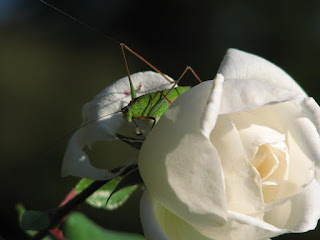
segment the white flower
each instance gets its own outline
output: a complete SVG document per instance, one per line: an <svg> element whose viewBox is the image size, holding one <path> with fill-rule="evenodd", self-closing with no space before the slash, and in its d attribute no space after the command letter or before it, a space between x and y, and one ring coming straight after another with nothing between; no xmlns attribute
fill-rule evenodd
<svg viewBox="0 0 320 240"><path fill-rule="evenodd" d="M110 172L106 169L99 169L91 165L88 155L83 151L86 146L90 148L95 143L101 141L112 141L117 140L116 134L122 125L128 125L123 118L122 113L119 112L121 108L127 105L131 99L129 83L128 77L124 77L102 91L90 102L83 107L83 127L79 128L73 135L70 140L63 160L62 171L63 176L69 175L98 180L110 179L117 175ZM148 93L171 88L172 85L163 77L157 73L148 71L146 72L141 72L131 75L132 82L136 91L137 97ZM119 162L118 167L122 166L136 160L137 155L133 155L131 159L125 159ZM111 162L110 156L106 156L104 160L109 168L108 162ZM132 133L134 131L130 129Z"/></svg>
<svg viewBox="0 0 320 240"><path fill-rule="evenodd" d="M308 97L295 81L282 70L271 63L257 56L233 49L229 49L223 61L215 80L202 83L182 95L169 107L148 136L141 149L138 161L140 172L147 188L142 198L140 206L142 223L147 239L181 239L186 240L211 239L220 240L265 239L289 232L304 232L315 228L320 215L320 174L319 170L320 160L320 108L313 99Z"/></svg>

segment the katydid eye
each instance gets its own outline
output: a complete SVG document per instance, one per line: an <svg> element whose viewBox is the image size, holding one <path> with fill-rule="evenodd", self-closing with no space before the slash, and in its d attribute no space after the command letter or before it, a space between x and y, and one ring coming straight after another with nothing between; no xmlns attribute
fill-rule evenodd
<svg viewBox="0 0 320 240"><path fill-rule="evenodd" d="M131 110L129 108L125 108L122 110L126 113L127 113Z"/></svg>
<svg viewBox="0 0 320 240"><path fill-rule="evenodd" d="M131 110L127 107L123 107L121 110L121 112L123 112L127 113Z"/></svg>

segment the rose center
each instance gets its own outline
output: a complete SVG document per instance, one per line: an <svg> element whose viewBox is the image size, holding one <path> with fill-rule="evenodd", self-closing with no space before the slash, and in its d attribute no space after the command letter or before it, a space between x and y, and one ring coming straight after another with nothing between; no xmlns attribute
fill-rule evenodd
<svg viewBox="0 0 320 240"><path fill-rule="evenodd" d="M285 142L281 142L273 144L266 144L259 146L257 151L254 157L251 162L251 163L257 170L259 172L262 183L262 187L263 186L277 185L284 181L288 179L288 175L289 159L288 151Z"/></svg>

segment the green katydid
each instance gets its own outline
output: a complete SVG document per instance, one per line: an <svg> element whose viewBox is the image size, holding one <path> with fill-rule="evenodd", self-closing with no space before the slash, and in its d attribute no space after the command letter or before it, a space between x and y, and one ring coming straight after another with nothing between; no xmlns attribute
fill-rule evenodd
<svg viewBox="0 0 320 240"><path fill-rule="evenodd" d="M127 71L130 86L131 98L132 99L127 106L123 107L120 111L121 111L123 115L125 120L129 123L133 121L136 126L141 133L140 129L134 121L134 119L140 119L153 120L152 128L156 122L156 118L160 117L164 113L171 103L183 93L191 89L191 86L182 86L177 87L177 85L187 71L191 71L191 72L200 83L202 82L192 68L188 66L186 68L179 78L174 84L171 89L167 90L154 92L137 97L136 96L132 81L130 77L130 73L127 62L125 54L125 48L127 50L136 56L165 78L165 79L171 83L171 81L161 72L141 56L124 44L120 43L121 48Z"/></svg>
<svg viewBox="0 0 320 240"><path fill-rule="evenodd" d="M131 95L131 101L125 106L121 108L121 110L101 116L85 123L79 127L73 130L58 140L53 145L53 146L77 131L78 130L87 126L95 122L103 119L111 115L121 112L126 122L130 123L133 122L138 131L137 135L143 135L138 125L134 119L150 120L154 121L151 128L155 125L157 118L161 117L161 116L175 99L185 92L192 88L191 86L181 86L177 87L177 85L186 73L189 70L200 83L202 82L200 79L191 67L187 66L183 72L180 76L177 81L174 82L165 75L145 59L126 45L122 43L120 44L128 75L129 82ZM159 91L153 92L136 97L136 91L133 86L132 79L131 81L130 73L125 54L125 49L132 53L171 83L174 83L170 90ZM116 132L116 136L121 140L127 143L135 148L139 149L144 141L140 139L136 139L124 136L117 133Z"/></svg>
<svg viewBox="0 0 320 240"><path fill-rule="evenodd" d="M169 78L160 71L145 59L126 45L117 41L113 39L109 36L105 34L102 34L106 37L120 44L128 76L130 86L131 100L128 105L124 107L119 111L123 114L125 121L129 123L133 122L141 134L143 134L134 120L135 119L140 119L153 120L152 128L156 124L156 119L162 115L173 101L183 93L191 88L191 86L177 87L177 85L186 73L189 70L200 83L202 82L200 79L191 67L187 66L184 71L181 75L176 82L172 82ZM125 49L130 52L137 57L171 83L174 83L171 89L162 91L158 91L146 94L136 98L136 95L130 75L130 73L125 54ZM39 0L43 3L75 21L97 32L100 32L90 25L81 21L80 21L69 14L57 8L43 0ZM81 126L80 128L87 126L89 124L99 120L107 116L107 115L99 117L100 118L96 119L88 122ZM68 136L74 132L79 128L77 128L61 139L63 139Z"/></svg>

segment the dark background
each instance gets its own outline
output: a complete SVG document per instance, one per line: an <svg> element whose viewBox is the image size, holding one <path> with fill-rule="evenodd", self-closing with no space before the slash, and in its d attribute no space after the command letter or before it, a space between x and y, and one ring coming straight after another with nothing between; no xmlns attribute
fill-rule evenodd
<svg viewBox="0 0 320 240"><path fill-rule="evenodd" d="M70 177L60 178L60 167L66 142L61 142L49 151L46 151L52 144L81 123L81 107L108 85L126 74L119 46L118 41L125 43L147 59L159 69L173 78L177 78L188 64L192 66L202 80L213 79L225 52L230 47L237 48L263 56L280 66L294 77L305 90L319 102L320 48L320 1L179 1L175 0L167 1L112 0L104 1L49 1L53 5L78 19L95 27L98 33L68 18L37 0L0 0L0 135L1 157L0 166L1 196L0 214L1 220L0 235L6 239L21 239L23 235L18 227L14 207L17 202L23 202L28 209L44 210L56 206L78 179ZM125 206L113 212L100 211L84 206L80 208L99 224L112 229L141 233L138 208L140 191ZM303 234L281 236L276 239L316 239L320 231L316 230ZM149 69L134 57L128 57L131 72ZM107 39L102 32L114 39ZM121 148L113 153L121 152Z"/></svg>

